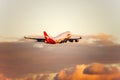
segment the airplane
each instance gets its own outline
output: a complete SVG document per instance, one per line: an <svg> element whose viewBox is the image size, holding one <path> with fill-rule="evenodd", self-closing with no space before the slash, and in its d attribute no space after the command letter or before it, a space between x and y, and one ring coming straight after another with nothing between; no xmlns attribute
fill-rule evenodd
<svg viewBox="0 0 120 80"><path fill-rule="evenodd" d="M78 42L80 38L81 40L82 38L83 37L79 37L75 38L77 37L72 37L72 35L70 31L67 31L62 33L55 37L51 37L45 32L47 31L43 31L44 37L45 38L39 37L35 38L37 37L29 37L25 36L24 38L26 39L30 39L37 40L37 42L43 42L51 44L62 43L64 43L68 41L71 42L76 41L74 42Z"/></svg>

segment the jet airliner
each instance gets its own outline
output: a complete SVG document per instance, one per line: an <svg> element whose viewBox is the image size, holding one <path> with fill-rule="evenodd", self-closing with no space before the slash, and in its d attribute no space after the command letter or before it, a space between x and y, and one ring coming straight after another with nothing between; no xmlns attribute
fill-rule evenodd
<svg viewBox="0 0 120 80"><path fill-rule="evenodd" d="M34 37L28 37L26 36L23 38L28 39L33 39L38 41L39 42L45 42L50 44L63 43L68 41L73 42L73 41L78 42L80 38L81 39L83 39L79 36L80 37L76 37L72 38L72 35L70 31L67 31L62 33L55 37L50 37L46 32L45 30L43 33L44 34L44 38L38 37L40 38L36 37L38 38Z"/></svg>

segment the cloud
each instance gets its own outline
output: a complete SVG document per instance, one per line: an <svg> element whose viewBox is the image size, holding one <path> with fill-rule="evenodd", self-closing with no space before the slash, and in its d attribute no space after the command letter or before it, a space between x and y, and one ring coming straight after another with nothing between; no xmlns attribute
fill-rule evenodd
<svg viewBox="0 0 120 80"><path fill-rule="evenodd" d="M80 43L84 44L88 44L101 45L105 45L109 46L112 45L116 45L117 43L117 38L115 36L103 33L99 33L99 34L85 35L81 36L83 37L80 41Z"/></svg>
<svg viewBox="0 0 120 80"><path fill-rule="evenodd" d="M84 64L80 65L76 65L75 67L66 68L62 70L61 70L57 73L51 73L35 74L31 74L24 76L26 77L21 78L11 79L6 77L2 74L0 74L0 80L120 80L120 73L119 64L117 65L118 64L114 65L110 65L109 63L109 65L97 63L93 63L91 64L86 65Z"/></svg>
<svg viewBox="0 0 120 80"><path fill-rule="evenodd" d="M13 80L11 79L6 77L2 74L0 74L0 80Z"/></svg>
<svg viewBox="0 0 120 80"><path fill-rule="evenodd" d="M111 45L115 44L115 37L114 36L103 33L99 33L98 35L94 35L90 36L94 39L97 39L93 42L96 44Z"/></svg>
<svg viewBox="0 0 120 80"><path fill-rule="evenodd" d="M42 74L31 74L24 76L26 77L20 78L8 78L6 77L2 74L0 74L0 80L54 80L54 78L56 75L56 73L46 73Z"/></svg>
<svg viewBox="0 0 120 80"><path fill-rule="evenodd" d="M42 74L30 74L23 78L19 78L15 80L54 80L54 78L56 75L56 73L46 73Z"/></svg>
<svg viewBox="0 0 120 80"><path fill-rule="evenodd" d="M60 71L56 77L55 80L120 80L120 72L118 68L113 66L106 66L102 64L96 63L92 63L94 64L86 65L78 65L75 67L73 68L75 69L65 69Z"/></svg>
<svg viewBox="0 0 120 80"><path fill-rule="evenodd" d="M112 67L106 67L102 64L96 63L94 63L90 65L85 68L83 72L85 74L107 74L116 72L117 69L113 69Z"/></svg>

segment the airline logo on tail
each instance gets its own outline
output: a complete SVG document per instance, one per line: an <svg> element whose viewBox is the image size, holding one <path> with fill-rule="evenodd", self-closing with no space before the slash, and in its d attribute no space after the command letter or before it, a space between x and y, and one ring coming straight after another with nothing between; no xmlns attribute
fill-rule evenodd
<svg viewBox="0 0 120 80"><path fill-rule="evenodd" d="M43 34L44 32L45 41L46 43L55 44L56 43L53 39L49 37L47 33L44 31Z"/></svg>

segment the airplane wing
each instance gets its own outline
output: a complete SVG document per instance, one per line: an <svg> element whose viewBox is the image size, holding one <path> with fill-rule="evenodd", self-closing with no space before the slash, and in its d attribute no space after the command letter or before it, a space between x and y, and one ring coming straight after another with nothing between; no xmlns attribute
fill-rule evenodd
<svg viewBox="0 0 120 80"><path fill-rule="evenodd" d="M63 43L68 41L71 42L75 42L73 41L78 42L79 42L80 39L82 39L82 37L78 37L74 38L74 36L72 39L72 37L68 39L63 39L65 40L60 43ZM28 39L32 39L37 41L38 42L45 42L45 38L39 37L41 38L31 37L26 37L26 36L23 38Z"/></svg>
<svg viewBox="0 0 120 80"><path fill-rule="evenodd" d="M82 37L78 37L74 38L76 37L72 37L67 40L70 42L76 41L74 42L79 42L80 39L82 39Z"/></svg>
<svg viewBox="0 0 120 80"><path fill-rule="evenodd" d="M28 39L32 39L37 41L38 42L45 42L45 38L39 37L26 37L26 36L23 38Z"/></svg>

